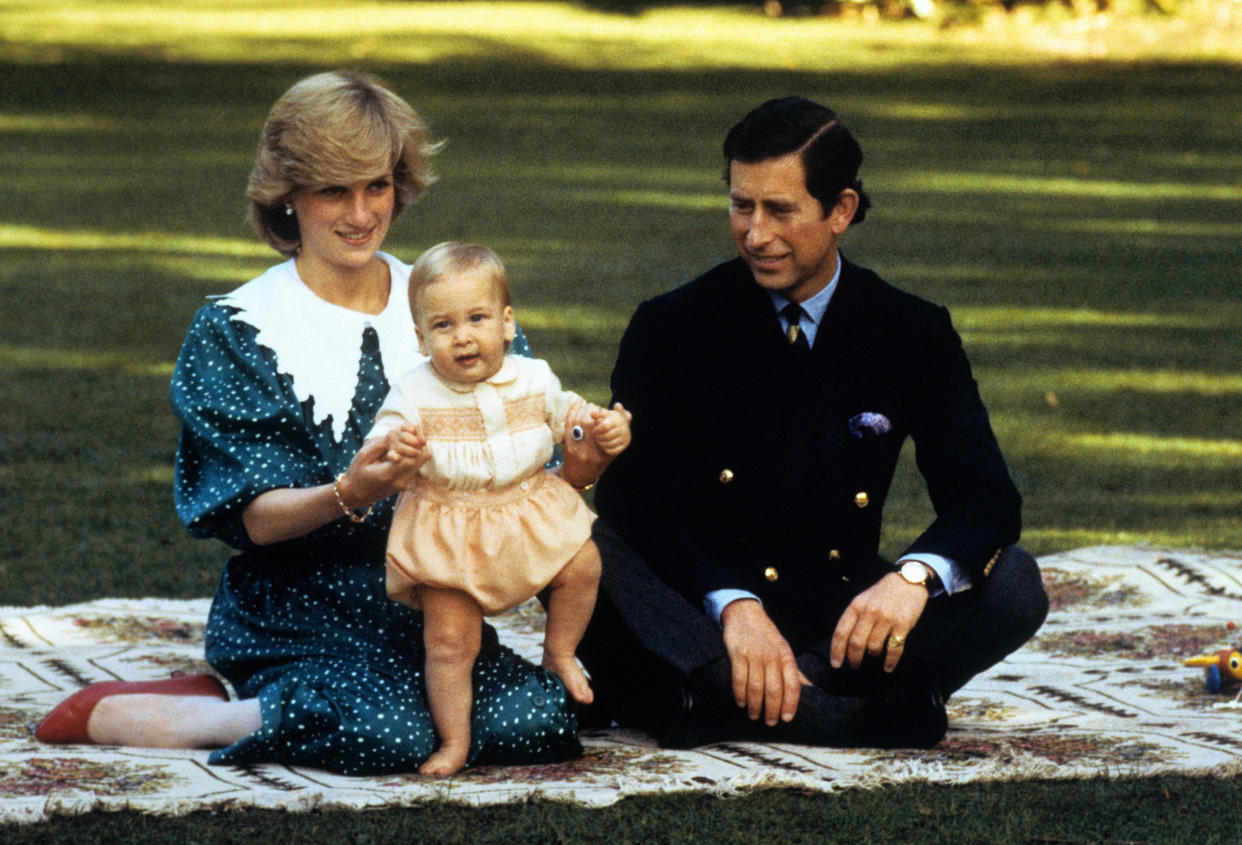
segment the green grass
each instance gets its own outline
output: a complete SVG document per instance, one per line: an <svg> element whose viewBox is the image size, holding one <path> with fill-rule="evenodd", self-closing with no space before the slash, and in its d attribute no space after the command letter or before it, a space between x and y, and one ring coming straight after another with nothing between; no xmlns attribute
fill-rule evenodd
<svg viewBox="0 0 1242 845"><path fill-rule="evenodd" d="M231 290L275 259L247 231L241 194L266 107L296 78L341 62L378 71L421 110L448 144L437 163L442 180L395 225L388 248L407 260L437 240L468 238L495 246L512 270L519 321L568 385L602 401L617 340L634 305L730 255L717 150L729 123L765 97L794 92L826 101L843 113L868 152L863 174L877 206L846 242L846 253L900 285L951 306L1026 504L1025 544L1038 555L1101 542L1242 549L1242 314L1237 265L1242 224L1242 68L1235 55L1162 38L1155 58L1132 58L1133 42L1114 44L1113 60L1073 61L1033 36L767 20L737 12L681 10L624 18L564 6L506 7L492 16L470 4L199 1L178 6L129 2L0 3L0 366L0 604L61 604L108 596L209 596L227 550L186 538L171 509L170 479L177 432L166 403L167 379L186 325L205 295ZM1093 783L911 787L825 796L765 793L742 799L644 799L599 812L553 806L293 816L251 812L168 821L124 815L65 819L19 830L30 841L297 839L324 832L333 841L484 839L487 830L544 841L674 841L704 831L726 842L768 827L779 841L913 841L1229 841L1242 835L1211 814L1232 805L1232 782L1103 780ZM908 461L890 500L885 548L894 552L926 523L930 511Z"/></svg>
<svg viewBox="0 0 1242 845"><path fill-rule="evenodd" d="M920 784L826 794L774 789L731 799L700 795L628 799L608 808L586 810L552 802L466 809L437 805L386 811L290 813L271 811L203 813L172 819L117 812L60 818L29 827L8 827L1 831L11 845L70 842L86 845L126 842L163 843L176 840L202 844L259 841L269 845L298 845L309 842L336 843L420 842L471 845L522 843L731 843L751 845L756 842L859 845L899 842L914 845L972 845L1110 843L1225 845L1242 840L1242 824L1231 811L1237 800L1236 782L1216 779L1165 778L1122 781L1100 780L1065 784L1040 782L1017 785L985 783L954 787Z"/></svg>

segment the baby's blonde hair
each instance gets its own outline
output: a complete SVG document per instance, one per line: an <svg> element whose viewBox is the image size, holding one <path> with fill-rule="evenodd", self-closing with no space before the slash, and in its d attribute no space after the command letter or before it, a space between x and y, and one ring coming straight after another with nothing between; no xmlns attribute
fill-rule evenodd
<svg viewBox="0 0 1242 845"><path fill-rule="evenodd" d="M418 294L429 285L446 277L460 274L477 269L483 271L493 287L503 306L511 306L509 285L503 263L495 252L484 245L457 242L442 242L426 250L412 266L409 282L409 298L411 310L416 325L419 321Z"/></svg>

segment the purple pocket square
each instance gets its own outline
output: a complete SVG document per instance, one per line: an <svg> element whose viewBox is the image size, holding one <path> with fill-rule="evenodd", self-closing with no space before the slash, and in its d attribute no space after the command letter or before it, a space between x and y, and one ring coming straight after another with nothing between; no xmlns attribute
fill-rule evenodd
<svg viewBox="0 0 1242 845"><path fill-rule="evenodd" d="M892 428L891 422L885 415L874 412L863 412L850 419L849 424L851 436L860 439L871 436L878 436L888 433Z"/></svg>

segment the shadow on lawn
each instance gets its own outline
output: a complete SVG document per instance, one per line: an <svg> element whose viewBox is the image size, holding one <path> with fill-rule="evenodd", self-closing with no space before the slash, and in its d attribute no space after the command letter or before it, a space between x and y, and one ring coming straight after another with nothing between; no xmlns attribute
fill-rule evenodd
<svg viewBox="0 0 1242 845"><path fill-rule="evenodd" d="M1032 535L1058 530L1177 538L1242 548L1242 532L1211 503L1233 502L1241 457L1236 422L1242 412L1242 309L1236 302L1236 245L1242 233L1242 155L1238 69L1228 65L1054 64L998 68L919 66L863 73L586 71L533 64L518 58L373 68L416 105L448 145L436 162L442 179L394 228L388 248L405 259L438 240L468 238L495 246L512 270L519 320L568 385L603 401L617 339L635 304L730 256L718 143L732 121L766 97L798 92L841 111L868 151L863 175L877 205L866 223L846 238L846 254L900 285L953 307L1027 503ZM258 131L271 100L315 66L182 64L158 60L85 57L50 66L0 63L0 166L8 201L0 209L0 283L11 306L0 315L0 491L43 516L0 538L0 580L9 603L62 602L108 595L203 595L210 591L223 550L184 539L171 513L167 474L177 433L165 404L167 374L185 327L204 295L229 290L275 261L246 229L242 193ZM898 546L928 515L917 484L908 478L894 489L888 545ZM68 586L51 577L67 549L91 577ZM1037 541L1034 551L1055 551L1056 541Z"/></svg>

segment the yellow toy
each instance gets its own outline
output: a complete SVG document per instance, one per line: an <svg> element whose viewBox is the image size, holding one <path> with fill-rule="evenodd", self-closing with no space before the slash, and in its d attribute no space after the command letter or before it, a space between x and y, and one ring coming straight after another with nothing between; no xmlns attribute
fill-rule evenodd
<svg viewBox="0 0 1242 845"><path fill-rule="evenodd" d="M1235 649L1222 649L1217 654L1187 658L1182 665L1204 667L1205 687L1209 693L1216 693L1238 686L1242 686L1242 651ZM1226 626L1232 632L1237 626L1231 622ZM1235 704L1242 695L1241 688L1234 700Z"/></svg>

